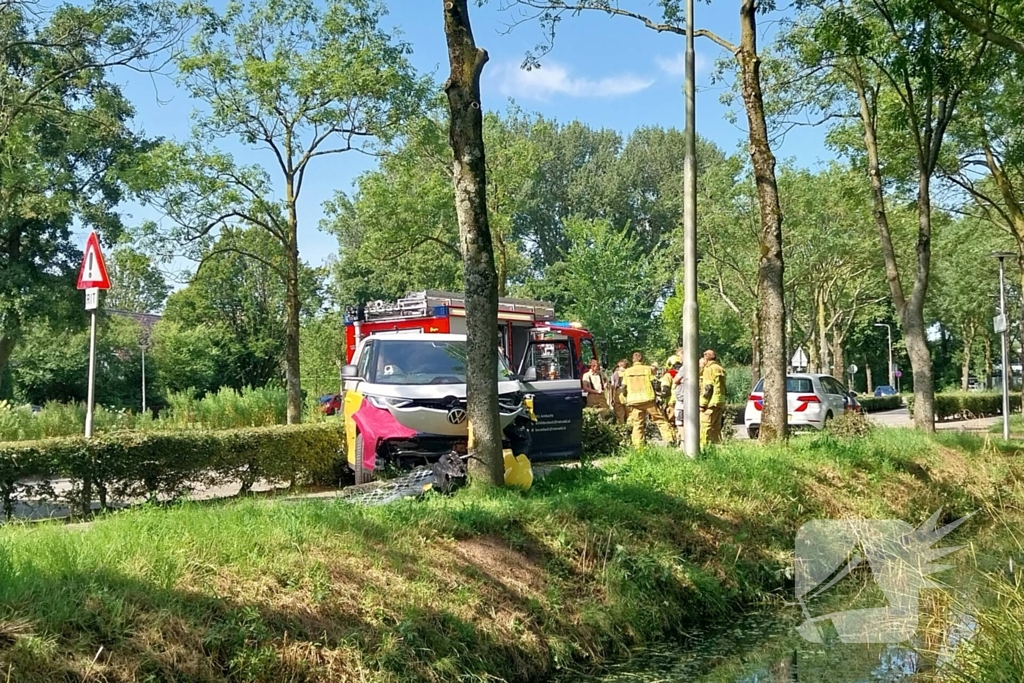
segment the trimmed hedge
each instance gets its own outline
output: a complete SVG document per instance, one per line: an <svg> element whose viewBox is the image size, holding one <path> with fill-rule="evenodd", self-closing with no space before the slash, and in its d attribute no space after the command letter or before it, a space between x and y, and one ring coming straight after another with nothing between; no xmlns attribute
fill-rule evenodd
<svg viewBox="0 0 1024 683"><path fill-rule="evenodd" d="M935 418L939 421L955 419L972 419L1002 415L1002 398L1001 393L993 392L943 392L935 394ZM1021 394L1011 394L1009 398L1011 412L1020 411L1021 401ZM913 415L914 396L907 396L907 403L908 407Z"/></svg>
<svg viewBox="0 0 1024 683"><path fill-rule="evenodd" d="M344 424L340 421L317 424L213 431L193 430L158 432L116 432L98 435L89 440L79 437L56 438L34 441L0 443L0 495L6 517L11 517L15 500L28 497L66 503L88 515L93 499L98 498L101 508L106 509L111 498L120 500L161 495L180 496L200 486L210 486L228 481L241 481L239 493L247 493L257 480L291 484L330 476L335 463L344 457ZM70 489L58 495L53 485L54 480L70 480Z"/></svg>
<svg viewBox="0 0 1024 683"><path fill-rule="evenodd" d="M881 396L877 397L871 396L857 397L857 399L866 413L878 412L898 409L902 407L903 403L903 398L899 395L893 396Z"/></svg>

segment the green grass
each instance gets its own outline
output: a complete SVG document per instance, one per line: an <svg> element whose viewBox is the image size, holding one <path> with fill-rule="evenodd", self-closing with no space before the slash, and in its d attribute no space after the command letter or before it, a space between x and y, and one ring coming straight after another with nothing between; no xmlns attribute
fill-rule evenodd
<svg viewBox="0 0 1024 683"><path fill-rule="evenodd" d="M162 410L159 417L97 406L94 412L94 429L96 433L127 430L220 429L273 426L285 423L286 405L286 391L278 387L244 388L240 391L226 387L198 399L190 392L172 393L167 396L167 407ZM0 400L0 441L36 440L53 437L76 436L83 434L86 410L85 404L47 403L38 413L32 413L30 407L15 407ZM322 416L316 397L309 397L305 411L306 421L315 421Z"/></svg>
<svg viewBox="0 0 1024 683"><path fill-rule="evenodd" d="M1024 416L1018 413L1010 415L1010 427L1011 437L1024 435ZM1000 415L1000 419L989 427L988 432L995 434L1002 434L1003 423Z"/></svg>
<svg viewBox="0 0 1024 683"><path fill-rule="evenodd" d="M272 502L251 501L118 512L82 528L54 524L10 526L0 530L0 675L24 683L65 680L152 681L535 680L557 667L588 668L635 645L674 635L696 622L723 619L739 606L788 598L787 577L796 530L807 519L858 515L923 520L940 505L955 516L996 501L1020 505L1018 461L980 439L932 440L911 431L880 430L849 443L824 436L795 440L790 448L731 443L694 462L671 450L646 450L602 462L602 466L559 471L539 481L531 492L472 490L374 509L354 508L338 501Z"/></svg>

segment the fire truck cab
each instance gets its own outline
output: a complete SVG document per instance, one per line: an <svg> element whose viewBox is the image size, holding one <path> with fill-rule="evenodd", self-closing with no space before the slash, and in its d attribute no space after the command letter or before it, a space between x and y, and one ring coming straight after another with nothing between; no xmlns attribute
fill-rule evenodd
<svg viewBox="0 0 1024 683"><path fill-rule="evenodd" d="M346 363L350 363L360 340L376 332L466 334L465 301L463 294L429 290L410 294L394 302L376 301L351 310L346 317ZM593 335L576 322L556 321L553 303L515 298L499 298L497 326L500 346L510 368L520 369L529 343L532 339L554 334L564 336L573 347L577 364L577 376L581 377L592 358L599 358Z"/></svg>

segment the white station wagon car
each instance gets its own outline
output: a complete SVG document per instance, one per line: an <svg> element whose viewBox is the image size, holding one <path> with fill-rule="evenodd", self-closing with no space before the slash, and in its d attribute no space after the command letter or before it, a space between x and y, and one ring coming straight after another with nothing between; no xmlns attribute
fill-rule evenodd
<svg viewBox="0 0 1024 683"><path fill-rule="evenodd" d="M847 412L860 411L860 405L854 394L832 376L821 374L789 374L787 379L788 422L791 427L820 430L824 428L828 421ZM758 436L763 406L763 379L760 379L750 395L746 407L744 421L749 436L753 439Z"/></svg>

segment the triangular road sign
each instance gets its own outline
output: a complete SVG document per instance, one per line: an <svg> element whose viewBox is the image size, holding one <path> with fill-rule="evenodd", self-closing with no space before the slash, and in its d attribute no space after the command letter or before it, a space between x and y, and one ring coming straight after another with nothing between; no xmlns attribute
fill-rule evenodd
<svg viewBox="0 0 1024 683"><path fill-rule="evenodd" d="M78 278L77 288L81 290L90 288L109 289L110 283L103 259L97 235L95 232L90 232L84 251L84 255Z"/></svg>

